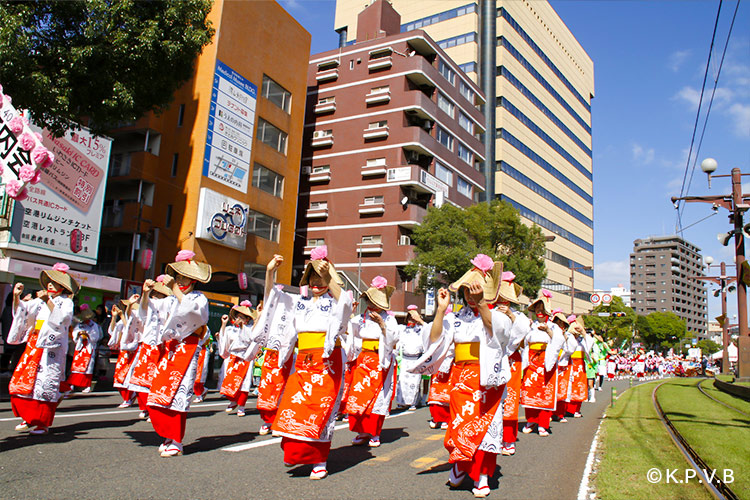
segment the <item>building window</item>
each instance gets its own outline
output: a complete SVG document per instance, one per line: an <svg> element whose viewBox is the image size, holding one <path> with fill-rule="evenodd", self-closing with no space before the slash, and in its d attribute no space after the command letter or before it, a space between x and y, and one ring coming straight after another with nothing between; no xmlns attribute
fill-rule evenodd
<svg viewBox="0 0 750 500"><path fill-rule="evenodd" d="M453 186L453 172L442 164L436 160L435 165L435 175L437 178L451 187Z"/></svg>
<svg viewBox="0 0 750 500"><path fill-rule="evenodd" d="M252 185L264 191L280 198L283 196L283 185L284 177L265 167L255 162L253 172L253 176Z"/></svg>
<svg viewBox="0 0 750 500"><path fill-rule="evenodd" d="M166 209L165 228L170 228L171 226L171 222L173 207L173 205L169 204L168 204Z"/></svg>
<svg viewBox="0 0 750 500"><path fill-rule="evenodd" d="M381 235L365 235L367 236L362 236L362 240L361 243L366 244L377 244L381 243L382 239Z"/></svg>
<svg viewBox="0 0 750 500"><path fill-rule="evenodd" d="M177 152L173 154L173 159L171 169L171 177L177 177L178 161L179 156Z"/></svg>
<svg viewBox="0 0 750 500"><path fill-rule="evenodd" d="M327 201L323 201L321 202L311 202L310 205L310 210L322 210L327 209Z"/></svg>
<svg viewBox="0 0 750 500"><path fill-rule="evenodd" d="M257 136L260 141L273 148L282 154L286 155L287 134L262 118L258 118Z"/></svg>
<svg viewBox="0 0 750 500"><path fill-rule="evenodd" d="M382 196L373 196L369 197L365 197L364 200L363 204L365 205L369 205L380 204L384 203L384 197Z"/></svg>
<svg viewBox="0 0 750 500"><path fill-rule="evenodd" d="M477 38L477 32L470 32L439 41L438 46L445 50L452 47L468 43L475 42Z"/></svg>
<svg viewBox="0 0 750 500"><path fill-rule="evenodd" d="M453 85L455 85L455 80L456 74L443 60L439 60L439 72Z"/></svg>
<svg viewBox="0 0 750 500"><path fill-rule="evenodd" d="M461 159L470 165L472 165L473 161L473 153L464 145L460 142L458 142L458 154Z"/></svg>
<svg viewBox="0 0 750 500"><path fill-rule="evenodd" d="M274 218L259 212L249 209L248 211L247 228L247 232L266 239L276 242L278 241L278 237L280 221Z"/></svg>
<svg viewBox="0 0 750 500"><path fill-rule="evenodd" d="M461 177L459 175L457 178L457 188L458 192L464 195L469 198L472 198L472 187L470 183Z"/></svg>
<svg viewBox="0 0 750 500"><path fill-rule="evenodd" d="M325 165L323 166L318 166L312 167L311 173L313 174L317 174L326 173L330 172L330 165Z"/></svg>
<svg viewBox="0 0 750 500"><path fill-rule="evenodd" d="M178 109L178 113L177 126L180 127L183 125L185 106L185 104L180 104L179 108Z"/></svg>
<svg viewBox="0 0 750 500"><path fill-rule="evenodd" d="M369 123L368 128L369 129L376 129L388 127L387 126L388 123L386 119L381 121L373 122Z"/></svg>
<svg viewBox="0 0 750 500"><path fill-rule="evenodd" d="M469 85L462 81L460 81L459 89L461 94L473 105L475 104L475 94Z"/></svg>
<svg viewBox="0 0 750 500"><path fill-rule="evenodd" d="M453 138L446 130L439 126L436 126L437 130L436 135L437 140L447 148L453 152Z"/></svg>
<svg viewBox="0 0 750 500"><path fill-rule="evenodd" d="M388 85L384 85L386 86L374 87L370 89L369 95L379 94L382 93L386 93L390 91L390 86Z"/></svg>
<svg viewBox="0 0 750 500"><path fill-rule="evenodd" d="M458 121L460 126L470 134L474 136L474 124L472 120L465 114L463 112L459 111Z"/></svg>
<svg viewBox="0 0 750 500"><path fill-rule="evenodd" d="M282 87L276 82L267 76L263 74L262 89L262 96L289 114L290 111L291 97L291 93Z"/></svg>
<svg viewBox="0 0 750 500"><path fill-rule="evenodd" d="M442 110L452 118L454 117L454 105L443 93L439 92L437 97L437 101L438 107Z"/></svg>
<svg viewBox="0 0 750 500"><path fill-rule="evenodd" d="M311 247L316 247L320 246L325 245L325 239L321 238L317 239L308 239L307 242L306 246Z"/></svg>

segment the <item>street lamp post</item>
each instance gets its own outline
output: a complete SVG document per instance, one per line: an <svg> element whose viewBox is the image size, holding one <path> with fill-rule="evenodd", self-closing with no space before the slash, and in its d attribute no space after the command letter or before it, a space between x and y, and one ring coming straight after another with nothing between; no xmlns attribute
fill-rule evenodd
<svg viewBox="0 0 750 500"><path fill-rule="evenodd" d="M570 267L571 275L570 279L571 285L571 299L570 314L574 314L574 304L575 292L574 279L575 271L591 270L594 268L591 266L576 266L572 263L570 263Z"/></svg>
<svg viewBox="0 0 750 500"><path fill-rule="evenodd" d="M720 277L710 276L689 276L694 279L709 281L718 284L720 288L722 313L720 317L721 318L723 355L722 370L722 374L727 374L731 371L729 369L728 348L729 341L728 330L727 305L727 287L731 284L736 281L736 277L727 277L726 270L727 265L724 261L719 264L720 270ZM705 259L707 269L708 268L717 266L711 266L713 258L708 255Z"/></svg>
<svg viewBox="0 0 750 500"><path fill-rule="evenodd" d="M742 190L741 180L742 174L739 168L733 168L730 175L711 175L716 168L716 161L709 158L701 163L701 169L709 175L709 182L712 177L731 177L732 193L729 195L701 196L671 197L672 202L676 205L677 201L711 203L715 208L722 207L729 211L729 220L733 223L734 229L727 235L720 235L720 241L723 245L727 244L729 238L733 233L735 242L735 252L737 295L739 322L738 350L739 354L738 365L739 379L750 379L750 338L747 315L747 291L745 283L742 278L743 265L745 261L745 255L743 231L743 213L750 208L750 195L743 195Z"/></svg>

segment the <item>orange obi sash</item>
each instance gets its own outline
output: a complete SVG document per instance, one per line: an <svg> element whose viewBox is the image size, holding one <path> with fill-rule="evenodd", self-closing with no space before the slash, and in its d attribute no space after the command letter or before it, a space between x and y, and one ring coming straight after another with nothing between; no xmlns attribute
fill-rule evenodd
<svg viewBox="0 0 750 500"><path fill-rule="evenodd" d="M290 357L282 368L278 367L278 351L273 349L265 349L264 362L261 371L261 381L258 388L258 395L256 403L256 407L260 410L269 411L275 411L278 407L280 397L284 389L292 367L292 357Z"/></svg>
<svg viewBox="0 0 750 500"><path fill-rule="evenodd" d="M159 346L154 346L146 344L141 344L130 379L130 383L142 387L150 387L157 370L161 354Z"/></svg>
<svg viewBox="0 0 750 500"><path fill-rule="evenodd" d="M509 358L511 369L511 377L506 386L506 397L504 403L503 419L518 421L518 414L520 391L522 376L522 357L520 351L516 350Z"/></svg>
<svg viewBox="0 0 750 500"><path fill-rule="evenodd" d="M152 382L147 404L167 407L171 404L197 350L200 342L203 331L198 330L180 342L161 359L158 366Z"/></svg>
<svg viewBox="0 0 750 500"><path fill-rule="evenodd" d="M554 411L556 406L557 394L557 368L546 372L545 365L545 357L546 351L533 349L533 343L529 352L529 363L524 373L521 386L520 399L520 404L527 408L533 408Z"/></svg>
<svg viewBox="0 0 750 500"><path fill-rule="evenodd" d="M323 348L316 350L310 350L297 356L295 364L295 372L290 375L286 384L272 429L275 432L309 441L322 441L321 436L337 406L337 401L343 378L343 360L340 354L336 353L328 358L323 358Z"/></svg>
<svg viewBox="0 0 750 500"><path fill-rule="evenodd" d="M446 406L449 404L450 398L450 372L447 373L439 372L433 375L432 374L428 396L428 404L440 404Z"/></svg>
<svg viewBox="0 0 750 500"><path fill-rule="evenodd" d="M505 386L486 388L480 386L480 368L478 363L462 363L454 365L451 371L450 384L450 407L451 421L444 439L444 445L450 454L449 462L471 461L489 428L499 407ZM483 396L478 399L474 399L477 392Z"/></svg>
<svg viewBox="0 0 750 500"><path fill-rule="evenodd" d="M9 393L13 395L32 395L42 355L44 350L35 346L40 330L36 329L30 333L23 353L17 365L9 384Z"/></svg>
<svg viewBox="0 0 750 500"><path fill-rule="evenodd" d="M244 380L248 372L251 363L235 355L231 355L228 362L220 393L231 399L236 399L241 389Z"/></svg>
<svg viewBox="0 0 750 500"><path fill-rule="evenodd" d="M75 351L74 358L71 367L71 373L86 374L93 354L93 349L88 339L83 339L83 345L81 349Z"/></svg>
<svg viewBox="0 0 750 500"><path fill-rule="evenodd" d="M455 343L455 357L454 359L456 363L478 363L480 346L479 342L469 342L465 343Z"/></svg>
<svg viewBox="0 0 750 500"><path fill-rule="evenodd" d="M127 351L121 350L119 353L115 369L114 376L114 383L119 384L123 384L132 364L135 358L135 351Z"/></svg>
<svg viewBox="0 0 750 500"><path fill-rule="evenodd" d="M588 385L586 375L585 365L583 357L578 357L572 358L570 366L570 377L571 381L569 385L569 389L568 400L572 402L582 402L586 400L588 396Z"/></svg>
<svg viewBox="0 0 750 500"><path fill-rule="evenodd" d="M344 413L356 415L369 414L372 410L378 395L383 387L387 372L380 369L378 352L370 350L362 350L353 369L353 373L346 406Z"/></svg>
<svg viewBox="0 0 750 500"><path fill-rule="evenodd" d="M362 349L368 351L378 351L379 349L379 340L374 340L364 339L362 343Z"/></svg>

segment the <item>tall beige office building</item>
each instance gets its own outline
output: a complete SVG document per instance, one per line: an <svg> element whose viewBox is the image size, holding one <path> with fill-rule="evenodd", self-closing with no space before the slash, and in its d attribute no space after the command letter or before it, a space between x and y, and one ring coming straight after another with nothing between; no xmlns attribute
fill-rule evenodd
<svg viewBox="0 0 750 500"><path fill-rule="evenodd" d="M424 29L466 73L479 84L491 105L490 95L495 95L496 113L485 112L486 130L495 130L495 141L485 141L485 157L495 159L485 165L487 192L514 205L527 223L537 223L552 240L547 243L546 261L548 276L543 286L555 292L554 305L568 312L571 307L571 284L575 293L574 313L590 310L589 296L593 288L593 209L591 103L594 93L593 62L547 1L484 0L477 3L464 0L391 0L392 5L401 14L402 30ZM357 16L364 2L356 0L337 0L335 25L342 46L353 42L357 35Z"/></svg>

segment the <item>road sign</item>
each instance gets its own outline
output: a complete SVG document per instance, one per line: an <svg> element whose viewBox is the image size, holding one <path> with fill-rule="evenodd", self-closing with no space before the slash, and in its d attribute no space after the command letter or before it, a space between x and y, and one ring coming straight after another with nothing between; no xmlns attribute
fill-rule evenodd
<svg viewBox="0 0 750 500"><path fill-rule="evenodd" d="M611 303L612 301L612 295L608 293L606 293L601 296L601 302L603 305L607 305Z"/></svg>
<svg viewBox="0 0 750 500"><path fill-rule="evenodd" d="M595 306L600 304L602 297L597 293L593 293L590 297L590 302Z"/></svg>

